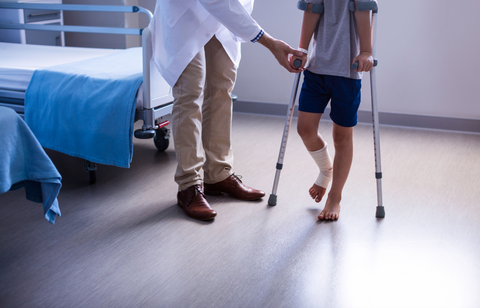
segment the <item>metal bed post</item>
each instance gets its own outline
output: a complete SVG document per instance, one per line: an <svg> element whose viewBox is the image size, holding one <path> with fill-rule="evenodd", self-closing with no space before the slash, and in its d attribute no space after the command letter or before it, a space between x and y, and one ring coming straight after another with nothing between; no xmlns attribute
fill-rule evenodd
<svg viewBox="0 0 480 308"><path fill-rule="evenodd" d="M152 43L150 37L150 32L148 28L145 28L142 34L142 46L143 80L145 81L150 80L150 61L152 57ZM155 124L151 114L149 115L144 103L143 109L139 111L143 114L138 116L144 120L144 124L141 130L135 131L135 137L142 139L147 139L153 137L155 133L154 128ZM143 82L143 96L144 102L150 101L151 97L151 89L150 82Z"/></svg>
<svg viewBox="0 0 480 308"><path fill-rule="evenodd" d="M170 130L165 127L169 124L169 121L164 119L167 114L171 114L172 108L172 104L170 103L165 105L163 104L157 108L146 108L146 102L151 102L152 98L151 85L150 81L151 77L151 69L150 67L153 56L152 36L149 28L144 28L142 35L143 77L144 81L149 81L143 83L143 93L144 103L143 109L139 110L136 118L142 119L145 122L141 129L134 131L135 138L144 139L154 138L154 143L159 151L164 151L169 147ZM157 124L157 119L162 119L161 123Z"/></svg>

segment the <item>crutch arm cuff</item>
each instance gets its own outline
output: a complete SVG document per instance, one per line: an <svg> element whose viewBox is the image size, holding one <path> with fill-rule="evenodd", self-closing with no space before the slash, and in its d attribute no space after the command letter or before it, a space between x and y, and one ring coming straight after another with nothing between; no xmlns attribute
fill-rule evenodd
<svg viewBox="0 0 480 308"><path fill-rule="evenodd" d="M318 14L323 14L324 12L324 5L322 4L312 4L310 11L310 12ZM297 3L297 8L300 10L308 12L309 3L301 0L299 0Z"/></svg>
<svg viewBox="0 0 480 308"><path fill-rule="evenodd" d="M300 10L304 11L308 11L308 3L304 1L301 0L297 2L297 8Z"/></svg>
<svg viewBox="0 0 480 308"><path fill-rule="evenodd" d="M369 1L365 2L359 1L351 1L349 4L349 9L351 12L360 11L373 11L373 13L378 13L378 6L377 1Z"/></svg>

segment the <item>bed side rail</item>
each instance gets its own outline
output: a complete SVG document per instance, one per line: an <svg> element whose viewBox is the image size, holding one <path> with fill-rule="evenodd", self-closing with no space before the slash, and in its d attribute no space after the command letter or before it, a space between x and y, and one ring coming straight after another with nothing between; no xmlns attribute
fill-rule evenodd
<svg viewBox="0 0 480 308"><path fill-rule="evenodd" d="M31 9L50 10L73 11L109 12L132 13L143 13L147 15L150 21L153 15L149 10L138 6L120 6L98 5L82 5L60 4L46 4L24 3L10 3L0 2L0 8L9 9ZM0 22L0 28L5 29L19 29L32 30L55 31L71 32L92 33L116 34L137 35L142 35L144 29L128 28L100 27L86 26L54 25L21 24L20 24Z"/></svg>

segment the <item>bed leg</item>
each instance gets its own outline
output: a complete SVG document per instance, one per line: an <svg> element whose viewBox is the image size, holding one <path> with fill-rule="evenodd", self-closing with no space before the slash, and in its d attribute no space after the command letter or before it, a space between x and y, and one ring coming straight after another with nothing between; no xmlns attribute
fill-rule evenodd
<svg viewBox="0 0 480 308"><path fill-rule="evenodd" d="M86 171L88 174L90 184L95 184L96 182L96 173L97 167L96 163L85 160L85 165Z"/></svg>

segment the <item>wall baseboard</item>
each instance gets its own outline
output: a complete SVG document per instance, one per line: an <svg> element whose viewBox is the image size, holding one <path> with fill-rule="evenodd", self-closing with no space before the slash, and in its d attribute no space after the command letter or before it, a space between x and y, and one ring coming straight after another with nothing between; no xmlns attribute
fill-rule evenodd
<svg viewBox="0 0 480 308"><path fill-rule="evenodd" d="M428 116L379 112L379 121L381 125L391 125L415 128L432 129L476 133L480 133L480 120L474 119L468 119ZM258 114L278 116L286 116L288 105L282 104L236 101L233 106L234 112ZM372 115L370 111L364 111L360 110L358 113L358 123L372 123ZM298 116L297 105L294 112L294 117ZM325 113L329 113L328 107Z"/></svg>

